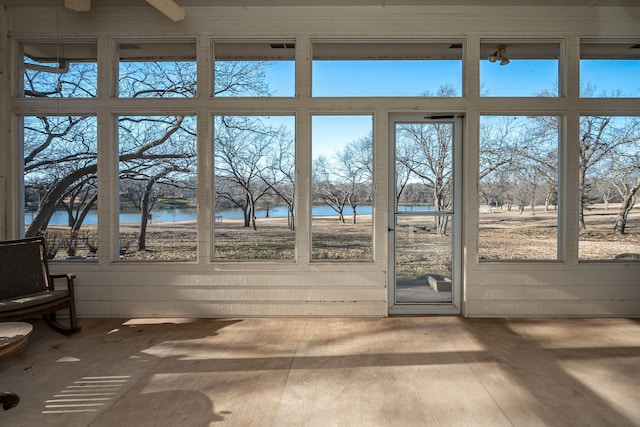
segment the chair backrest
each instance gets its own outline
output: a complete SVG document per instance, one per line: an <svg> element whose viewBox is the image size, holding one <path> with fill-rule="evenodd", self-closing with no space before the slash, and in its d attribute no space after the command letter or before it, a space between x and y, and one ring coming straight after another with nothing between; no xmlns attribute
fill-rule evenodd
<svg viewBox="0 0 640 427"><path fill-rule="evenodd" d="M49 290L50 286L45 243L43 235L37 237L6 241L0 241L0 299L8 299Z"/></svg>

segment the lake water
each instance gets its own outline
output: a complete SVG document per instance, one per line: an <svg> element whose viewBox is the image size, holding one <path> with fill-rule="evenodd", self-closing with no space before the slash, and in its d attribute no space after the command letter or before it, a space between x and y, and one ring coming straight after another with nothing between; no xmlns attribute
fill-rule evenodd
<svg viewBox="0 0 640 427"><path fill-rule="evenodd" d="M152 222L169 222L192 221L196 220L196 209L182 209L176 208L172 209L157 210L152 212ZM243 212L240 208L216 211L216 217L220 217L223 219L243 219ZM329 207L322 205L312 207L312 216L335 216L336 212ZM139 223L140 219L140 212L134 212L132 213L121 213L119 217L119 223ZM67 215L65 211L56 211L49 223L51 225L67 225ZM287 206L271 208L268 213L271 218L287 218ZM93 225L97 224L97 212L91 211L87 216L84 222L87 225ZM401 206L400 211L421 210L433 210L433 207L427 206ZM371 214L372 210L372 206L361 206L357 208L357 214ZM32 219L32 213L28 211L25 215L25 224L31 223ZM257 219L266 217L266 210L258 210L256 214ZM344 211L345 216L349 216L353 214L353 210L347 206Z"/></svg>

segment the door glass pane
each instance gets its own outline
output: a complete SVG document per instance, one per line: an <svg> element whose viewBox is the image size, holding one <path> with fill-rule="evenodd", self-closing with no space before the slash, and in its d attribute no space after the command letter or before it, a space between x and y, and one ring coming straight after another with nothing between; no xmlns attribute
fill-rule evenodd
<svg viewBox="0 0 640 427"><path fill-rule="evenodd" d="M396 282L396 303L452 303L452 245L453 215L437 215L433 216L417 215L398 215L395 228L396 242L395 268ZM447 230L444 234L438 233L439 228Z"/></svg>
<svg viewBox="0 0 640 427"><path fill-rule="evenodd" d="M395 164L395 304L452 303L453 253L453 158L454 124L437 122L410 122L395 124L396 159Z"/></svg>

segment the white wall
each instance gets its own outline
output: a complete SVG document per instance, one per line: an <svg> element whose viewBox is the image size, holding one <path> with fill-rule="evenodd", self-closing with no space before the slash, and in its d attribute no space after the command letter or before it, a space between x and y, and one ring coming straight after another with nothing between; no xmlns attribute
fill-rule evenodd
<svg viewBox="0 0 640 427"><path fill-rule="evenodd" d="M579 37L640 39L640 8L561 7L553 8L521 7L480 8L476 7L264 7L187 8L187 19L175 24L151 8L106 8L79 13L53 8L9 8L6 21L13 41L30 38L65 37L98 38L99 66L110 65L113 39L128 38L192 36L199 40L198 54L209 64L211 38L295 38L298 51L297 87L309 87L310 41L317 38L411 39L416 38L465 40L465 97L448 99L382 98L313 99L302 89L297 98L259 102L240 99L210 99L203 95L190 101L172 100L129 100L109 98L108 92L101 92L99 105L90 100L70 100L60 104L37 100L13 99L10 113L0 117L3 159L10 159L0 175L8 174L4 196L6 237L18 235L18 162L15 114L36 111L96 112L100 125L100 149L101 171L108 171L114 148L104 141L113 141L111 113L163 113L165 105L197 112L201 117L198 122L200 154L209 154L210 112L296 113L298 188L297 262L293 263L209 263L210 231L208 224L199 224L199 262L191 264L112 263L106 254L96 263L55 263L53 272L76 272L78 313L84 317L133 316L262 316L266 315L383 316L387 314L387 119L389 112L457 112L465 114L464 162L463 315L477 316L640 316L640 263L577 263L577 197L564 191L561 221L564 245L562 262L512 263L477 263L477 196L478 120L481 113L529 112L561 114L567 117L563 168L569 185L575 184L578 134L579 114L597 113L605 104L609 112L634 115L640 112L638 99L604 100L579 100L578 59ZM311 263L308 245L310 235L308 201L310 113L371 113L375 115L376 186L375 259L373 263ZM479 97L478 66L480 38L515 39L548 38L562 41L565 48L562 59L567 67L566 97L501 100ZM116 187L104 172L100 178L100 215L110 217ZM210 179L201 176L199 192L200 215L210 215ZM100 223L101 248L112 245L115 224ZM103 67L99 79L106 88L112 68ZM3 130L14 129L10 138Z"/></svg>

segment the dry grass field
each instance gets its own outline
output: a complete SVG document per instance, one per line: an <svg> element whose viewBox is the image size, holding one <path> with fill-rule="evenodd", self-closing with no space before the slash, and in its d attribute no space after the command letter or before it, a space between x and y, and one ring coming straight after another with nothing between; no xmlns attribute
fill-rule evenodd
<svg viewBox="0 0 640 427"><path fill-rule="evenodd" d="M484 260L557 260L558 212L553 210L545 212L543 207L538 207L533 213L528 207L522 214L516 209L492 209L490 213L481 213L479 219L479 259ZM633 209L628 219L626 232L623 236L612 233L619 205L610 205L608 209L601 205L595 205L585 211L585 220L586 230L579 230L579 259L584 260L613 260L616 256L627 253L640 253L640 208Z"/></svg>
<svg viewBox="0 0 640 427"><path fill-rule="evenodd" d="M557 211L545 212L542 206L533 212L527 208L522 214L516 209L492 209L490 213L479 213L479 258L483 261L557 260ZM258 218L256 230L244 227L240 220L215 221L215 245L214 258L220 260L293 260L295 256L295 233L288 229L286 218ZM138 228L133 224L121 224L121 242L127 249L122 251L121 259L136 261L195 261L197 252L197 230L195 222L150 223L147 232L147 247L145 251L137 251ZM635 208L629 217L626 235L616 235L612 232L618 207L613 205L606 209L600 204L584 212L587 229L580 231L579 252L580 260L612 260L620 254L640 254L640 208ZM332 260L371 261L373 254L371 215L359 215L357 224L341 223L334 217L314 218L312 230L312 258L317 261ZM450 268L450 236L437 236L430 225L431 217L422 223L399 225L396 230L398 254L397 268L410 276L428 272L446 275ZM65 259L69 257L65 249L68 244L68 228L51 226L47 231L50 240L59 246L55 259ZM95 227L87 227L78 240L75 256L92 258L83 237L85 231L95 244Z"/></svg>

